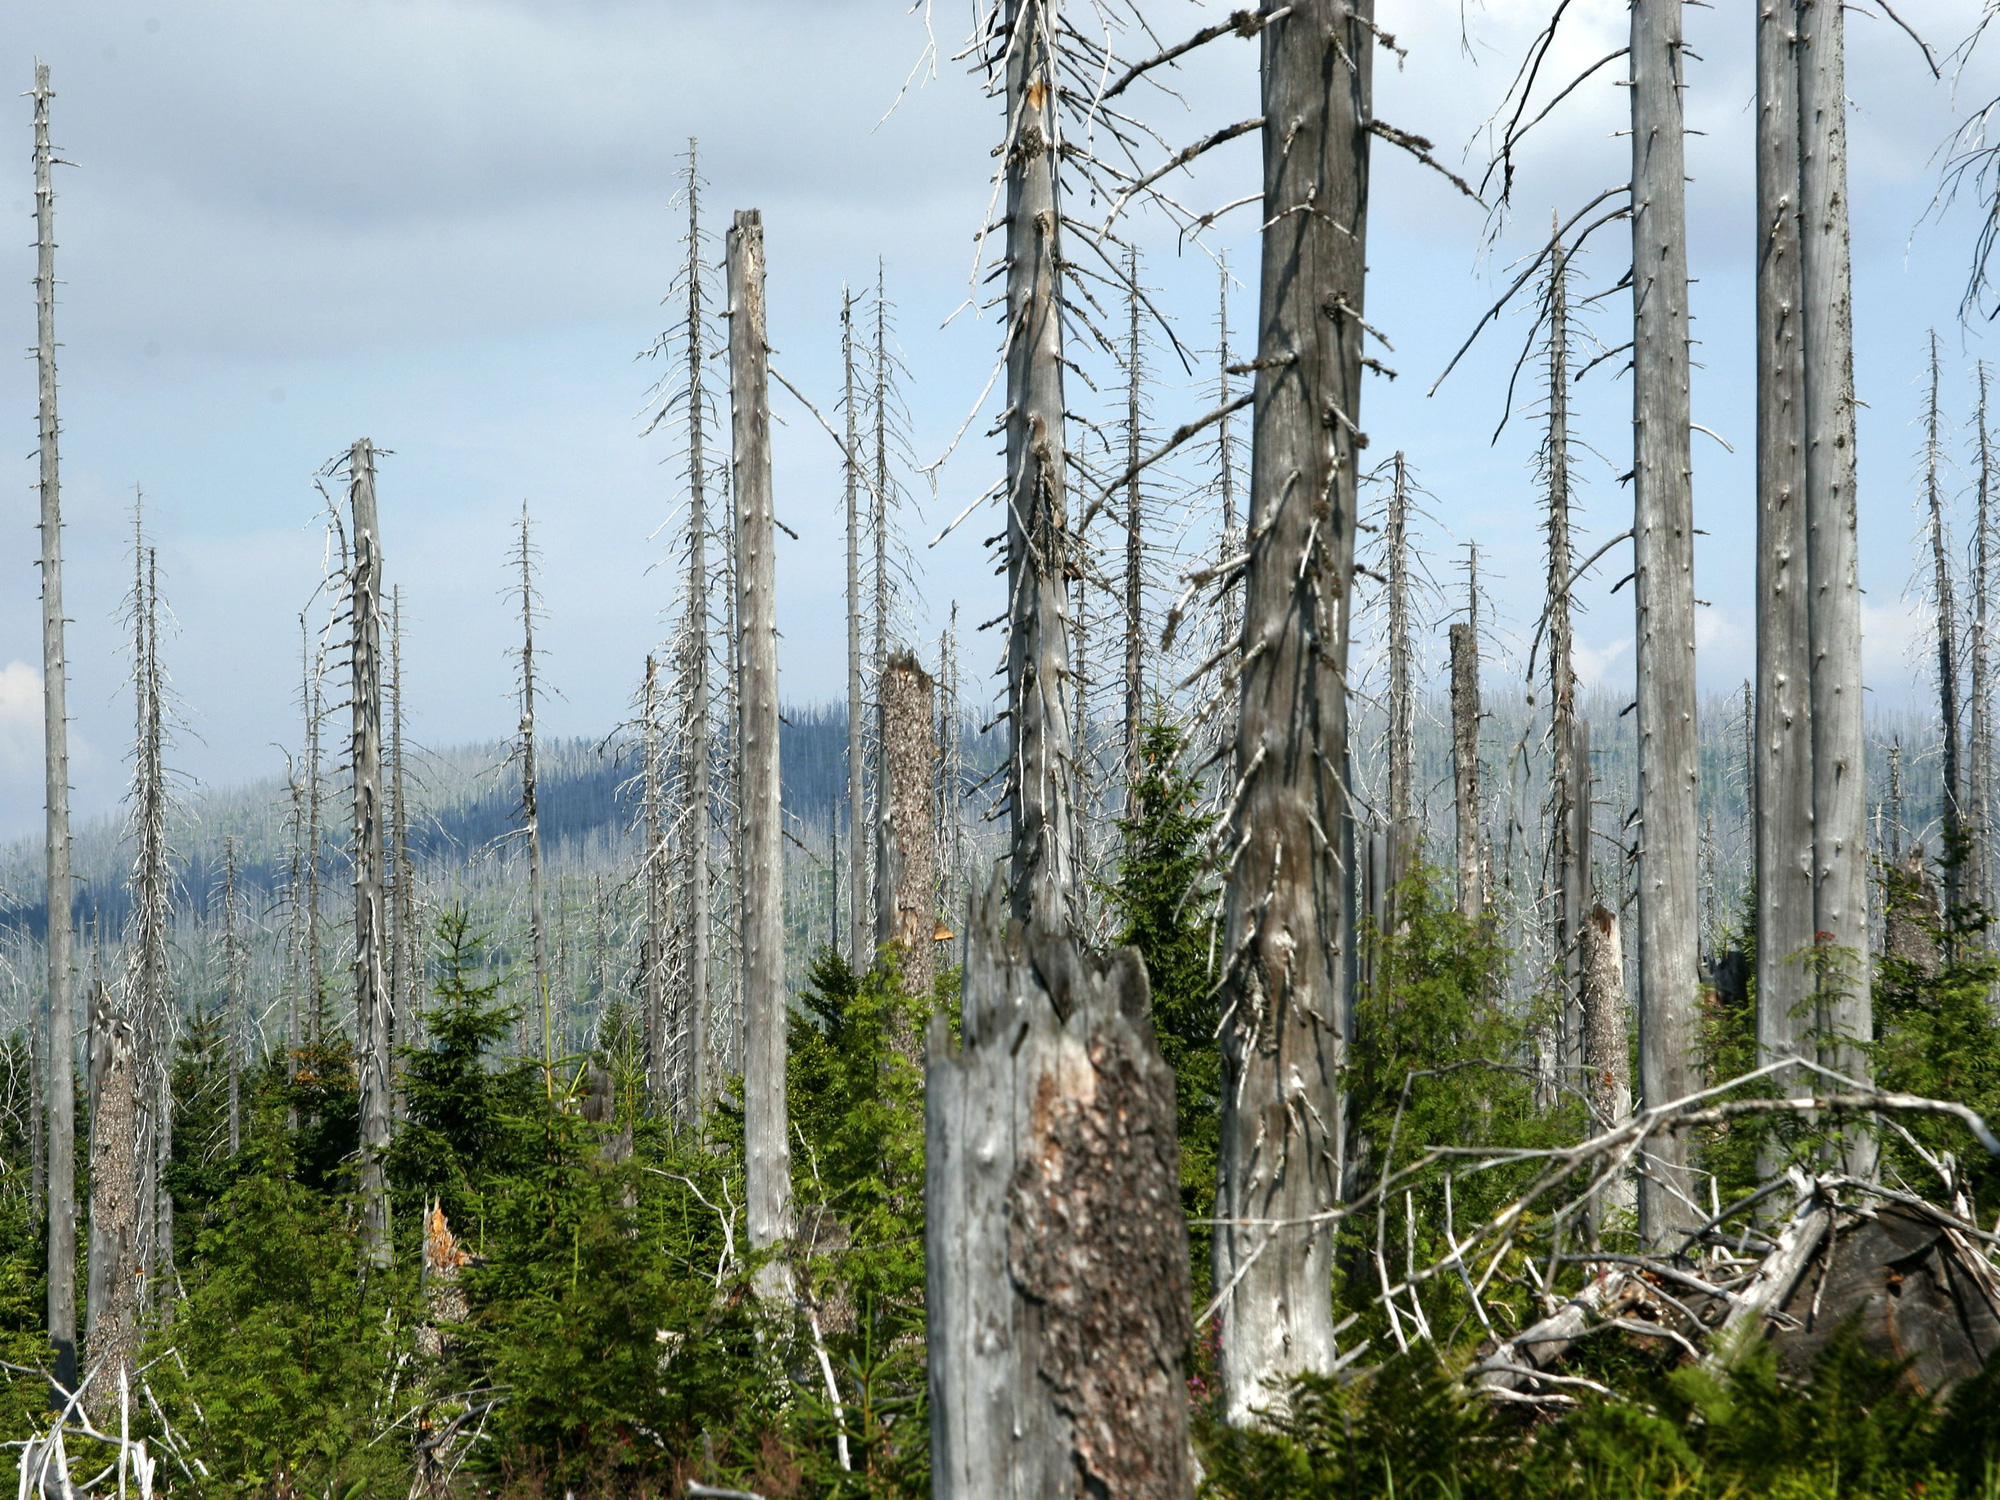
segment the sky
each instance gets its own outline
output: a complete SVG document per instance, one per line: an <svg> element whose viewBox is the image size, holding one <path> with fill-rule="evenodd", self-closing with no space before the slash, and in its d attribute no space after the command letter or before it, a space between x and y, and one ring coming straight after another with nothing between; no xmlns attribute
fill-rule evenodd
<svg viewBox="0 0 2000 1500"><path fill-rule="evenodd" d="M298 729L299 618L321 580L327 541L315 472L360 436L384 449L379 487L388 578L404 588L406 698L416 739L442 746L509 733L516 615L505 593L513 526L527 501L541 558L546 731L599 736L619 721L674 601L663 528L679 503L672 441L645 433L652 344L679 249L678 173L696 136L713 229L738 207L764 214L774 365L826 411L838 391L840 289L884 277L895 304L915 455L938 458L981 395L999 345L994 315L968 307L1000 111L954 54L970 28L966 0L315 0L17 0L0 11L0 74L28 89L37 57L52 68L58 189L63 487L75 813L86 819L118 808L130 721L122 618L135 488L142 489L173 624L161 647L185 720L172 758L193 793L279 773ZM1529 389L1496 441L1527 319L1504 313L1433 396L1432 382L1550 223L1629 175L1617 63L1596 73L1528 137L1506 209L1472 203L1441 175L1378 142L1370 206L1367 316L1391 344L1360 413L1376 456L1404 450L1427 495L1424 539L1435 560L1476 541L1499 653L1532 627L1540 575ZM1866 668L1875 702L1902 705L1926 691L1910 591L1927 329L1939 330L1953 503L1964 493L1972 363L1993 353L1986 321L1958 316L1977 219L1972 204L1935 208L1946 140L2000 89L2000 44L1945 58L1978 24L1978 0L1939 0L1903 9L1945 60L1940 82L1909 39L1877 15L1849 12L1849 78ZM1691 301L1696 321L1695 442L1700 674L1718 692L1752 671L1751 8L1687 11ZM1407 56L1377 55L1376 111L1475 182L1487 158L1487 121L1548 9L1547 0L1380 0L1379 20ZM0 839L33 833L43 809L34 365L0 361L0 630ZM782 694L793 702L837 699L844 686L839 457L811 414L775 390L778 551ZM995 476L987 410L901 518L917 577L902 631L928 649L954 600L968 629L1002 608L979 518L926 545ZM1212 344L1218 255L1254 286L1254 208L1190 244L1157 212L1132 220L1161 307L1198 360ZM1133 108L1173 148L1257 112L1256 46L1229 37L1200 50ZM1579 388L1584 548L1629 525L1630 388L1612 359ZM0 348L33 351L30 102L0 106L0 216ZM1609 561L1582 592L1579 663L1593 683L1630 685L1631 599ZM1543 75L1562 80L1623 43L1617 0L1575 0ZM1252 192L1259 174L1253 134L1175 177L1173 196L1205 211ZM1202 391L1163 356L1152 420L1163 430L1206 409ZM1202 0L1145 0L1147 21L1167 41L1225 13ZM1610 225L1578 260L1591 291L1615 284L1630 239ZM1629 297L1595 303L1590 328L1609 347L1629 336ZM999 644L990 632L967 651L968 670L987 671Z"/></svg>

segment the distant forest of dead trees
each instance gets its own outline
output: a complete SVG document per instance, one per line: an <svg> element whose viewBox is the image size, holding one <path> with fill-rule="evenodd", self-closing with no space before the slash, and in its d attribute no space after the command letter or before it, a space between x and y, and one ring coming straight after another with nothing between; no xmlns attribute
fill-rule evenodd
<svg viewBox="0 0 2000 1500"><path fill-rule="evenodd" d="M1863 709L1842 9L1828 0L1764 0L1739 28L1757 59L1757 534L1755 680L1697 693L1684 128L1680 0L1634 0L1622 66L1631 115L1631 180L1565 206L1467 344L1511 305L1533 320L1517 377L1533 397L1547 587L1524 650L1494 630L1476 543L1422 487L1422 451L1369 444L1364 398L1390 348L1364 316L1370 173L1414 169L1489 210L1507 205L1530 128L1584 81L1540 77L1566 8L1552 12L1498 113L1490 171L1463 181L1422 137L1373 113L1372 68L1402 50L1366 2L1273 2L1163 44L1138 4L996 0L965 53L993 99L996 176L978 253L1000 329L992 371L954 373L1004 460L992 487L946 527L987 526L1000 585L926 608L916 501L941 463L916 452L887 269L866 267L827 325L842 354L837 390L797 389L764 342L764 227L755 209L716 215L690 141L645 439L671 453L664 639L630 642L630 713L596 742L537 735L548 682L533 514L525 504L510 544L518 730L503 746L419 747L403 692L403 601L394 461L364 438L317 470L330 566L300 587L297 736L275 781L195 795L178 778L165 579L135 491L129 596L132 774L124 820L69 828L63 613L113 604L62 598L49 70L34 87L48 811L44 846L7 852L5 1106L27 1170L6 1180L45 1228L47 1372L61 1402L87 1374L111 1387L170 1316L184 1259L171 1166L241 1152L253 1079L345 1059L356 1095L351 1185L368 1263L428 1262L425 1233L393 1216L390 1163L438 976L440 920L464 912L515 1018L500 1051L586 1110L614 1053L636 1067L629 1107L695 1139L725 1103L741 1135L741 1249L761 1304L814 1317L786 1059L820 957L892 970L924 1015L896 1044L923 1077L929 1472L937 1496L1029 1493L1191 1494L1186 1372L1195 1321L1214 1319L1221 1421L1254 1426L1283 1382L1431 1338L1430 1287L1447 1281L1490 1336L1472 1385L1559 1405L1553 1351L1638 1284L1620 1265L1692 1283L1683 1342L1776 1316L1839 1215L1884 1198L1883 1140L1906 1115L1971 1114L1875 1078L1877 967L1912 951L1909 925L1995 903L1993 459L1986 364L1946 373L1932 339L1913 576L1926 605L1937 711ZM1500 957L1477 999L1520 1025L1510 1056L1476 1061L1520 1078L1567 1139L1481 1149L1548 1172L1419 1248L1418 1214L1451 1213L1467 1160L1401 1157L1357 1084L1436 893ZM1165 727L1201 825L1182 910L1206 942L1215 1174L1196 1267L1180 1184L1184 1095L1151 1014L1165 981L1128 947L1152 731ZM845 556L845 697L783 707L774 611L787 547L769 451L776 402L837 461ZM1577 452L1619 436L1577 431L1574 383L1608 360L1632 383L1631 526L1585 539L1571 509ZM1213 44L1258 71L1262 114L1166 141L1142 102L1180 55ZM1729 1217L1702 1129L1782 1112L1846 1122L1808 1164L1759 1157L1761 1207ZM1225 209L1176 202L1180 167L1243 137L1262 147L1236 212L1259 219L1254 268L1202 244ZM1634 608L1635 694L1581 682L1572 604L1582 578L1609 575ZM1630 340L1586 337L1574 254L1629 234ZM1215 261L1213 307L1161 310L1145 268L1177 238ZM197 1144L180 1138L175 1068L196 1047L228 1095ZM1735 1006L1749 1093L1704 1072L1706 1026ZM1504 1310L1482 1280L1511 1255L1551 1268ZM1987 195L1993 162L1976 130L1959 141L1952 182ZM1947 391L1968 379L1976 398L1955 430ZM1949 1192L1935 1211L1990 1246ZM1361 1266L1372 1311L1340 1319Z"/></svg>

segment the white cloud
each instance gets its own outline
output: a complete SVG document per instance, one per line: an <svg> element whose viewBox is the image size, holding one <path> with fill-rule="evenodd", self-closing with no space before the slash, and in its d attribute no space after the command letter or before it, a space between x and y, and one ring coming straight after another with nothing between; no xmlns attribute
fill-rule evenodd
<svg viewBox="0 0 2000 1500"><path fill-rule="evenodd" d="M0 666L0 783L10 787L31 777L39 781L43 764L42 678L40 672L28 663L16 660Z"/></svg>

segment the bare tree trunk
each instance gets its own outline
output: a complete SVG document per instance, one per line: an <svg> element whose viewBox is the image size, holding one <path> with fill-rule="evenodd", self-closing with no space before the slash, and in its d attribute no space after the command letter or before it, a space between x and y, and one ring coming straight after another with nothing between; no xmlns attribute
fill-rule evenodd
<svg viewBox="0 0 2000 1500"><path fill-rule="evenodd" d="M550 977L539 827L538 776L535 730L536 695L533 626L536 596L532 576L532 550L528 507L523 501L517 558L523 639L520 651L520 714L517 748L521 769L521 819L528 860L532 993L519 1024L523 1053L530 1047L534 1020L539 1016L545 1084L553 1077L553 1041L550 1008Z"/></svg>
<svg viewBox="0 0 2000 1500"><path fill-rule="evenodd" d="M1850 1077L1867 1079L1873 1028L1869 959L1865 744L1856 502L1855 403L1847 194L1843 22L1838 0L1799 0L1799 67L1805 436L1811 653L1815 868L1815 940L1842 954L1840 976L1824 995L1829 1035L1824 1059ZM1845 1156L1850 1173L1866 1176L1873 1172L1874 1150L1868 1135L1851 1133Z"/></svg>
<svg viewBox="0 0 2000 1500"><path fill-rule="evenodd" d="M686 652L688 732L686 736L688 869L687 1012L683 1027L687 1056L688 1122L699 1124L711 1099L709 1021L712 989L713 891L711 865L713 782L709 648L711 634L708 547L705 366L707 357L699 208L700 183L691 140L686 191L688 207L687 260L686 384L688 435L689 542Z"/></svg>
<svg viewBox="0 0 2000 1500"><path fill-rule="evenodd" d="M1333 1233L1314 1217L1336 1204L1346 1167L1343 1069L1351 1016L1352 904L1342 853L1351 845L1345 676L1350 641L1363 335L1363 298L1374 24L1371 0L1303 0L1262 31L1264 213L1252 468L1235 770L1225 941L1222 1116L1214 1283L1223 1289L1221 1371L1228 1419L1244 1423L1271 1400L1272 1381L1332 1366L1336 1356L1331 1297Z"/></svg>
<svg viewBox="0 0 2000 1500"><path fill-rule="evenodd" d="M1008 129L1002 152L1007 200L1007 443L1011 867L970 914L960 1044L933 1014L926 1072L926 1263L934 1494L944 1500L1082 1493L1180 1500L1191 1489L1183 1361L1189 1335L1186 1228L1181 1207L1172 1081L1152 1034L1145 969L1130 949L1103 960L1079 946L1073 755L1068 709L1060 258L1059 21L1047 0L1000 0Z"/></svg>
<svg viewBox="0 0 2000 1500"><path fill-rule="evenodd" d="M1630 37L1633 161L1635 580L1640 817L1639 972L1640 1090L1649 1108L1689 1092L1697 994L1697 754L1683 113L1681 95L1681 0L1633 0ZM1640 1191L1641 1235L1659 1245L1693 1211L1684 1135L1656 1137Z"/></svg>
<svg viewBox="0 0 2000 1500"><path fill-rule="evenodd" d="M877 840L875 943L896 945L903 987L914 998L928 1006L935 986L937 846L933 791L938 756L933 717L935 684L912 653L893 654L879 684L883 727L881 809ZM917 1037L901 1034L896 1042L914 1057Z"/></svg>
<svg viewBox="0 0 2000 1500"><path fill-rule="evenodd" d="M388 1267L392 1252L389 1199L384 1156L390 1142L390 1110L392 1023L385 969L384 831L382 814L381 551L375 485L375 451L368 439L354 443L347 459L353 548L350 577L351 771L353 793L354 969L360 1121L360 1174L363 1247L372 1265Z"/></svg>
<svg viewBox="0 0 2000 1500"><path fill-rule="evenodd" d="M54 315L55 300L52 153L49 137L49 72L38 61L33 96L37 248L37 361L39 416L38 438L42 589L46 807L46 932L48 1035L44 1064L48 1124L46 1320L55 1355L55 1382L66 1391L76 1386L74 1149L74 1054L72 980L72 884L70 851L65 626L63 604Z"/></svg>
<svg viewBox="0 0 2000 1500"><path fill-rule="evenodd" d="M1391 867L1390 922L1394 924L1395 889L1415 867L1420 853L1420 835L1414 809L1415 756L1414 699L1411 677L1413 648L1411 636L1408 516L1409 504L1406 458L1400 450L1392 458L1393 478L1385 534L1388 575L1389 737L1388 744L1388 787Z"/></svg>
<svg viewBox="0 0 2000 1500"><path fill-rule="evenodd" d="M1138 255L1136 244L1128 245L1126 258L1128 327L1126 359L1126 463L1130 478L1126 486L1124 602L1124 738L1122 764L1126 787L1125 812L1128 819L1138 816L1137 788L1141 775L1140 759L1143 732L1145 637L1143 608L1145 543L1142 487L1140 479L1143 433L1143 418Z"/></svg>
<svg viewBox="0 0 2000 1500"><path fill-rule="evenodd" d="M668 854L665 832L663 772L664 749L660 713L657 660L648 654L641 693L643 882L645 910L640 969L643 998L647 1089L654 1112L665 1116L673 1107L672 1043L665 1001L667 910L666 862Z"/></svg>
<svg viewBox="0 0 2000 1500"><path fill-rule="evenodd" d="M135 1372L138 1342L139 1204L136 1171L138 1083L133 1031L129 1018L114 1009L110 990L100 980L93 993L90 1017L91 1050L90 1233L87 1297L89 1364L100 1389L117 1387L120 1368L129 1375Z"/></svg>
<svg viewBox="0 0 2000 1500"><path fill-rule="evenodd" d="M1961 709L1958 682L1958 648L1955 599L1950 566L1951 545L1945 527L1939 469L1941 457L1938 339L1934 330L1930 334L1930 375L1926 413L1925 489L1933 568L1934 639L1941 738L1942 808L1943 831L1948 849L1962 833L1963 787L1959 727ZM1945 868L1947 905L1957 899L1958 872L1949 862Z"/></svg>
<svg viewBox="0 0 2000 1500"><path fill-rule="evenodd" d="M1006 145L1007 367L1006 475L1008 617L1007 690L1012 911L1022 921L1037 913L1044 922L1065 927L1080 898L1074 783L1077 771L1064 687L1070 671L1064 592L1066 585L1066 422L1058 252L1056 19L1045 0L1005 0L1003 15L1011 44L1005 63L1009 129Z"/></svg>
<svg viewBox="0 0 2000 1500"><path fill-rule="evenodd" d="M1548 644L1551 751L1550 802L1553 865L1561 891L1552 946L1563 980L1561 1009L1557 1024L1558 1072L1572 1072L1583 1067L1583 1033L1580 942L1586 911L1590 853L1587 836L1580 842L1574 834L1580 817L1587 831L1589 806L1578 807L1577 784L1588 785L1589 765L1575 763L1581 723L1577 719L1571 596L1574 561L1571 537L1571 475L1569 445L1570 352L1569 293L1571 270L1568 251L1557 238L1553 243L1546 300L1548 332L1546 427L1541 458L1546 495L1547 587L1544 620Z"/></svg>
<svg viewBox="0 0 2000 1500"><path fill-rule="evenodd" d="M1606 905L1596 904L1582 927L1585 1020L1584 1047L1588 1098L1600 1130L1629 1117L1632 1105L1622 943L1618 913ZM1622 1176L1603 1193L1604 1207L1629 1213L1633 1207L1630 1181Z"/></svg>
<svg viewBox="0 0 2000 1500"><path fill-rule="evenodd" d="M850 963L856 973L864 973L873 965L873 952L867 912L868 855L864 718L860 552L858 395L855 386L852 296L843 291L842 348L845 375L846 451L844 458L845 496L848 671L847 742L850 914Z"/></svg>
<svg viewBox="0 0 2000 1500"><path fill-rule="evenodd" d="M223 941L223 1001L228 1073L228 1152L232 1159L240 1153L242 1142L242 1071L248 1031L247 1022L246 947L238 925L238 844L235 836L224 836Z"/></svg>
<svg viewBox="0 0 2000 1500"><path fill-rule="evenodd" d="M746 868L738 875L743 895L742 953L747 1217L751 1248L768 1251L789 1240L792 1232L786 1086L786 1031L773 502L771 486L763 230L758 211L738 211L727 241L737 566L742 665L740 736L743 756L743 822ZM774 1259L759 1277L759 1291L768 1298L788 1295L792 1285L788 1266Z"/></svg>
<svg viewBox="0 0 2000 1500"><path fill-rule="evenodd" d="M1971 898L1990 912L1993 906L1992 807L1993 711L1988 607L1992 587L1991 514L1992 467L1987 418L1988 370L1984 360L1977 363L1976 503L1970 605L1970 758L1966 812L1971 841L1969 867L1973 883Z"/></svg>
<svg viewBox="0 0 2000 1500"><path fill-rule="evenodd" d="M1453 624L1449 631L1451 667L1451 701L1457 842L1458 896L1461 913L1476 919L1484 909L1480 839L1479 733L1480 709L1479 657L1475 623Z"/></svg>

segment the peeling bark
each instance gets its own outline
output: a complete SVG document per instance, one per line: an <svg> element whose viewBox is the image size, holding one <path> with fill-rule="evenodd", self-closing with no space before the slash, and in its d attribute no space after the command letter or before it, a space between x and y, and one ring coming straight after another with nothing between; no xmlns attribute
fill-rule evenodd
<svg viewBox="0 0 2000 1500"><path fill-rule="evenodd" d="M911 653L892 654L880 679L883 779L877 849L875 945L895 945L905 991L927 1006L934 988L937 868L937 831L934 819L933 786L938 756L933 717L935 683ZM905 1035L896 1039L906 1053L913 1056L917 1038Z"/></svg>

